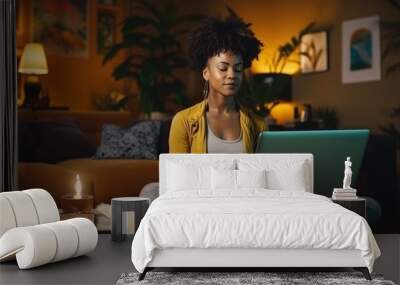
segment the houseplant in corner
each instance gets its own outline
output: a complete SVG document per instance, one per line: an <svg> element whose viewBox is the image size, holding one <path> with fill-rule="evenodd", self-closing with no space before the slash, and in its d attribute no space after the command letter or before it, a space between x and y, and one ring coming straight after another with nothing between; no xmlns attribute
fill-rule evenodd
<svg viewBox="0 0 400 285"><path fill-rule="evenodd" d="M103 65L114 58L122 51L126 51L126 57L114 69L112 75L116 80L125 79L133 79L138 87L138 96L142 112L149 117L152 112L165 112L165 101L171 99L179 105L183 107L187 105L187 99L184 93L184 83L176 75L177 70L188 67L188 63L185 57L179 38L186 33L186 26L204 18L200 15L178 15L177 6L171 1L166 1L159 4L145 0L134 0L132 3L135 14L128 17L122 23L122 41L117 43L107 51L103 60Z"/></svg>

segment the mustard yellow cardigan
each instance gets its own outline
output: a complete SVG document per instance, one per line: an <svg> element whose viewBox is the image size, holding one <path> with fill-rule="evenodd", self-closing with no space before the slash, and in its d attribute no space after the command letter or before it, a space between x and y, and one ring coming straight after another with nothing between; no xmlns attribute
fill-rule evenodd
<svg viewBox="0 0 400 285"><path fill-rule="evenodd" d="M206 132L207 128L205 114L207 103L206 99L192 106L177 113L172 120L169 137L169 149L170 153L207 153ZM240 123L245 152L249 153L253 153L257 142L258 134L263 131L268 130L263 119L240 105L239 104Z"/></svg>

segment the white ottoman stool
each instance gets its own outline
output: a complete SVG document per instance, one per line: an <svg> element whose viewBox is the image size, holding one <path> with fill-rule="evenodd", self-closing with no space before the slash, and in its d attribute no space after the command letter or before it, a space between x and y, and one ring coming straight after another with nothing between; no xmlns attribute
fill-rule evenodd
<svg viewBox="0 0 400 285"><path fill-rule="evenodd" d="M95 226L90 220L83 218L76 218L59 222L59 214L55 202L49 193L42 189L29 189L31 190L7 192L0 193L0 261L10 260L16 257L17 262L20 269L26 269L61 260L82 255L94 250L97 244L98 238L97 230Z"/></svg>

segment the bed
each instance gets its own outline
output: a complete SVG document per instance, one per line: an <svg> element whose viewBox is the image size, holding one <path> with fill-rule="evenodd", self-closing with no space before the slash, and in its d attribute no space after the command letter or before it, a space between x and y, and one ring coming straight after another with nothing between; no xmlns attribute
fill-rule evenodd
<svg viewBox="0 0 400 285"><path fill-rule="evenodd" d="M262 267L351 267L361 270L366 278L370 279L375 259L379 257L380 252L366 219L332 202L328 197L313 194L313 154L162 154L159 161L160 197L153 202L139 226L132 243L132 262L140 274L139 279L143 279L147 271L160 267L225 267L247 268Z"/></svg>

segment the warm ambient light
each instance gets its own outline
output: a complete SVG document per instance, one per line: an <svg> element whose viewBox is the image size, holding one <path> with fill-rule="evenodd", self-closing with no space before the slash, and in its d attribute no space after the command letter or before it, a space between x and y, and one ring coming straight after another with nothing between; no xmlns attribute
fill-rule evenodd
<svg viewBox="0 0 400 285"><path fill-rule="evenodd" d="M25 46L19 65L18 72L24 74L28 75L25 81L24 87L25 93L25 99L23 103L23 107L28 108L35 108L40 106L40 102L41 86L39 78L39 75L43 75L48 73L48 69L47 62L43 46L38 43L29 43Z"/></svg>
<svg viewBox="0 0 400 285"><path fill-rule="evenodd" d="M48 69L47 62L44 50L42 45L38 43L28 43L25 47L19 65L18 72L24 74L42 75L48 73Z"/></svg>
<svg viewBox="0 0 400 285"><path fill-rule="evenodd" d="M264 73L270 73L271 71L268 66L267 62L267 58L269 58L273 56L264 51L262 51L259 56L259 60L254 60L251 67L251 71L253 74ZM299 65L293 62L287 62L284 69L283 69L281 73L293 75L291 74L297 74L299 71ZM295 58L290 58L291 60L295 60Z"/></svg>
<svg viewBox="0 0 400 285"><path fill-rule="evenodd" d="M277 104L277 105L273 107L270 113L272 117L272 118L276 120L276 124L281 125L293 122L294 118L294 110L296 106L299 107L298 104L291 102L282 102Z"/></svg>

